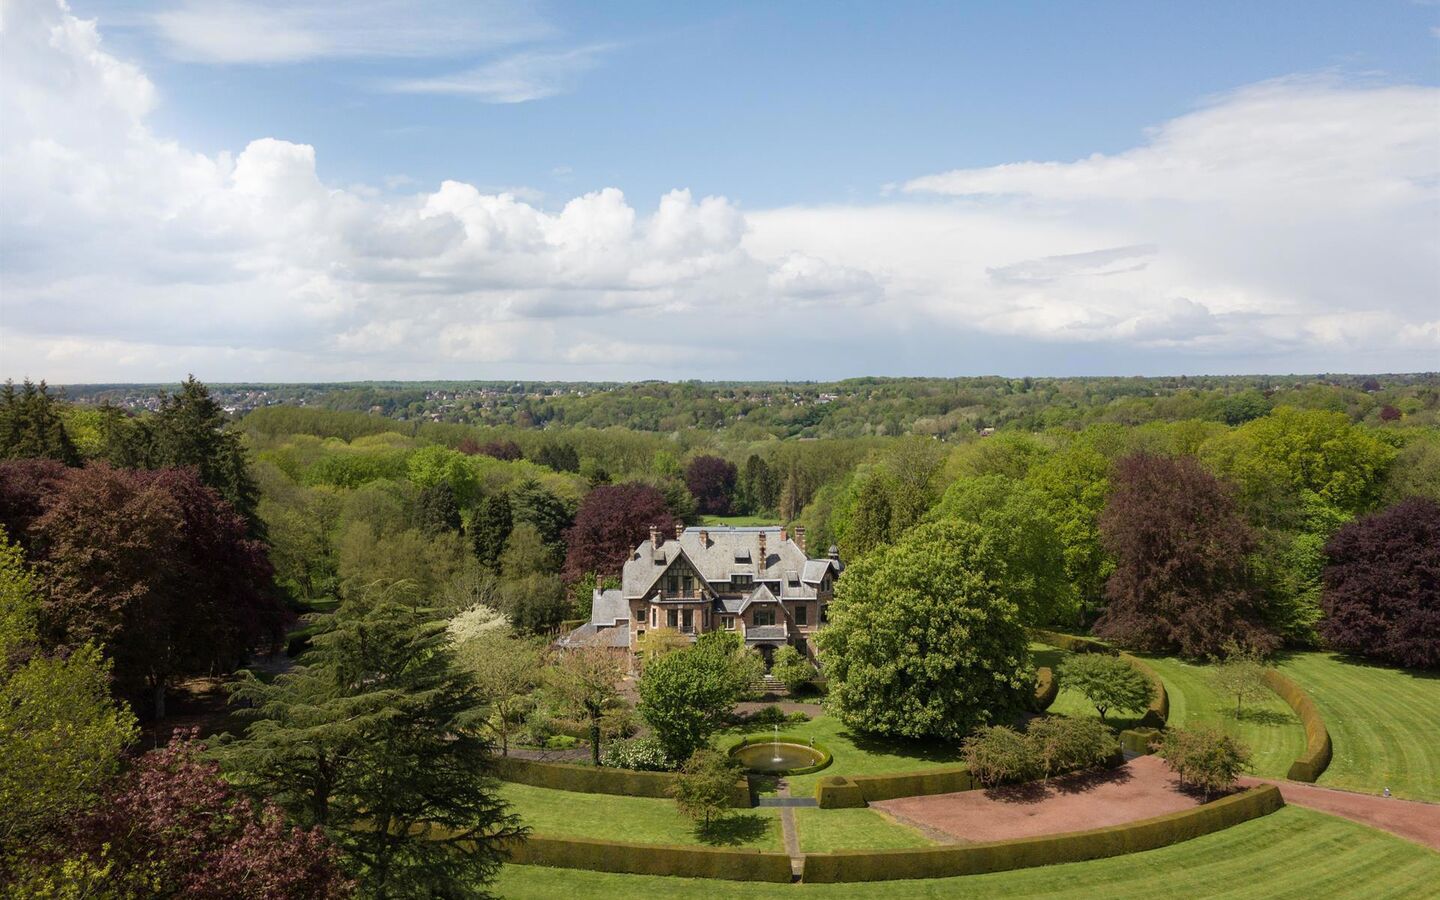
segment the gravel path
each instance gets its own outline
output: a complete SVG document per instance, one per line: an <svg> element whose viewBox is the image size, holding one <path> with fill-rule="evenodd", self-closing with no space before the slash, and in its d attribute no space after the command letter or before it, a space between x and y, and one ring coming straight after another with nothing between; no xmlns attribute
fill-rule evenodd
<svg viewBox="0 0 1440 900"><path fill-rule="evenodd" d="M1320 787L1312 784L1272 779L1243 778L1240 783L1246 787L1266 783L1278 785L1287 803L1335 815L1383 830L1440 851L1440 804L1398 799Z"/></svg>

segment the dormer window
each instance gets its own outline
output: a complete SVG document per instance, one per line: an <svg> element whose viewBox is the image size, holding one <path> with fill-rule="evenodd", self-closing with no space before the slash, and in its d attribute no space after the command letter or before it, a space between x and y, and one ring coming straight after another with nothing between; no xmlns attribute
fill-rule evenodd
<svg viewBox="0 0 1440 900"><path fill-rule="evenodd" d="M798 586L800 583L800 577L798 571L792 570L788 570L786 574L787 583L792 586Z"/></svg>
<svg viewBox="0 0 1440 900"><path fill-rule="evenodd" d="M731 575L731 580L734 586L739 587L747 587L751 585L752 581L752 576L748 574L737 574Z"/></svg>

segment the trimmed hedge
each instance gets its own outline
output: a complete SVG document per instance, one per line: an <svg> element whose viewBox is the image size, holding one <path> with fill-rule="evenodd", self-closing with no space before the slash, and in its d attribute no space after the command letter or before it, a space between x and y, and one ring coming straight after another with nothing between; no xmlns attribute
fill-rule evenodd
<svg viewBox="0 0 1440 900"><path fill-rule="evenodd" d="M1122 730L1119 735L1122 750L1142 755L1151 755L1156 751L1151 742L1163 735L1162 730L1151 727L1140 727L1140 728Z"/></svg>
<svg viewBox="0 0 1440 900"><path fill-rule="evenodd" d="M946 877L1002 871L1103 858L1154 849L1209 834L1276 811L1284 805L1278 787L1263 785L1189 810L1113 827L1006 841L906 850L878 851L844 851L810 854L805 857L803 881L810 883L834 883Z"/></svg>
<svg viewBox="0 0 1440 900"><path fill-rule="evenodd" d="M1286 777L1296 781L1315 782L1328 766L1332 757L1332 743L1326 726L1317 706L1305 691L1295 682L1275 669L1267 669L1263 677L1266 684L1288 704L1300 718L1305 728L1307 745L1305 753L1292 763Z"/></svg>
<svg viewBox="0 0 1440 900"><path fill-rule="evenodd" d="M1146 727L1163 728L1168 720L1169 706L1168 695L1162 678L1147 664L1138 658L1110 647L1092 639L1068 635L1046 630L1033 629L1029 632L1034 640L1074 653L1105 653L1119 656L1149 679L1153 687L1152 700L1140 724Z"/></svg>
<svg viewBox="0 0 1440 900"><path fill-rule="evenodd" d="M498 779L539 787L565 791L667 799L671 797L671 788L680 777L675 773L641 771L604 767L544 762L508 757L493 757L494 773ZM748 780L741 779L736 782L732 794L732 808L750 808L753 804Z"/></svg>
<svg viewBox="0 0 1440 900"><path fill-rule="evenodd" d="M842 776L831 776L819 780L816 787L816 798L820 808L828 809L849 808L861 808L868 805L861 788L853 779Z"/></svg>
<svg viewBox="0 0 1440 900"><path fill-rule="evenodd" d="M508 845L510 863L618 873L788 883L792 880L791 860L787 854L767 851L737 850L611 842L596 840L532 835L528 839Z"/></svg>
<svg viewBox="0 0 1440 900"><path fill-rule="evenodd" d="M1032 708L1036 712L1043 712L1049 708L1058 696L1059 684L1052 671L1049 667L1039 667L1036 671L1036 688Z"/></svg>
<svg viewBox="0 0 1440 900"><path fill-rule="evenodd" d="M772 743L778 740L779 743L810 747L821 754L821 760L814 765L765 774L796 776L808 774L820 771L829 766L833 760L832 752L826 747L810 738L780 733L776 735L748 735L729 746L725 752L732 756L739 750L747 746Z"/></svg>
<svg viewBox="0 0 1440 900"><path fill-rule="evenodd" d="M851 780L859 787L867 803L903 797L951 793L972 790L978 786L968 769L963 766L925 770L910 773L864 776L852 776Z"/></svg>

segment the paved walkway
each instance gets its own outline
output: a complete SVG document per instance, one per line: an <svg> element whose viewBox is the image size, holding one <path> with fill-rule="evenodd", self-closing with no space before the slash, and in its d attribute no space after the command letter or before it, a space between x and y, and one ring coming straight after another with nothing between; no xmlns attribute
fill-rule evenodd
<svg viewBox="0 0 1440 900"><path fill-rule="evenodd" d="M794 818L793 807L787 805L780 808L780 817L782 826L784 849L791 859L792 877L798 880L804 872L804 857L801 853L798 841L798 835ZM780 798L790 798L789 786L785 780L781 779L777 786L777 793Z"/></svg>
<svg viewBox="0 0 1440 900"><path fill-rule="evenodd" d="M1247 778L1240 779L1241 784L1247 787L1263 783L1277 784L1287 803L1339 816L1380 829L1440 851L1440 804L1398 799L1327 788L1305 783L1274 779Z"/></svg>

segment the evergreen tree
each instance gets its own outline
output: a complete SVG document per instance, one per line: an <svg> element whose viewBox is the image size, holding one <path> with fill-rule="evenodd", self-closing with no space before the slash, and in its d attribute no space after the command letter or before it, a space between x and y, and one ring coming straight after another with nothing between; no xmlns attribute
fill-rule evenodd
<svg viewBox="0 0 1440 900"><path fill-rule="evenodd" d="M69 466L80 465L80 455L70 438L60 415L44 381L37 386L26 379L20 392L16 392L12 381L8 380L0 391L0 459L43 458L55 459Z"/></svg>
<svg viewBox="0 0 1440 900"><path fill-rule="evenodd" d="M844 548L848 556L863 555L876 547L889 542L893 539L892 528L892 511L886 478L881 474L877 473L870 476L863 484L856 500L850 528L844 538Z"/></svg>
<svg viewBox="0 0 1440 900"><path fill-rule="evenodd" d="M743 512L753 515L761 515L774 510L779 500L780 486L777 475L764 459L757 454L751 454L747 459L740 475L738 490L738 501Z"/></svg>
<svg viewBox="0 0 1440 900"><path fill-rule="evenodd" d="M238 433L226 430L226 414L209 394L208 389L191 374L175 394L162 396L160 408L150 429L153 447L148 467L194 467L199 471L202 482L216 490L254 527L257 523L258 488L247 466L246 454Z"/></svg>
<svg viewBox="0 0 1440 900"><path fill-rule="evenodd" d="M483 566L493 571L498 571L500 558L504 550L513 527L512 510L508 497L503 492L482 497L472 516L470 528L470 537L475 556Z"/></svg>
<svg viewBox="0 0 1440 900"><path fill-rule="evenodd" d="M245 737L222 752L240 784L275 800L306 824L320 824L347 855L350 868L369 896L480 896L503 862L505 845L526 833L498 796L490 776L490 746L479 730L480 697L472 677L454 662L445 622L381 592L351 599L334 614L332 630L316 637L305 664L267 684L250 675L235 688L235 699L249 705L254 720Z"/></svg>
<svg viewBox="0 0 1440 900"><path fill-rule="evenodd" d="M416 526L426 534L457 533L461 530L461 517L454 490L448 482L442 481L421 490L416 500L415 517Z"/></svg>

